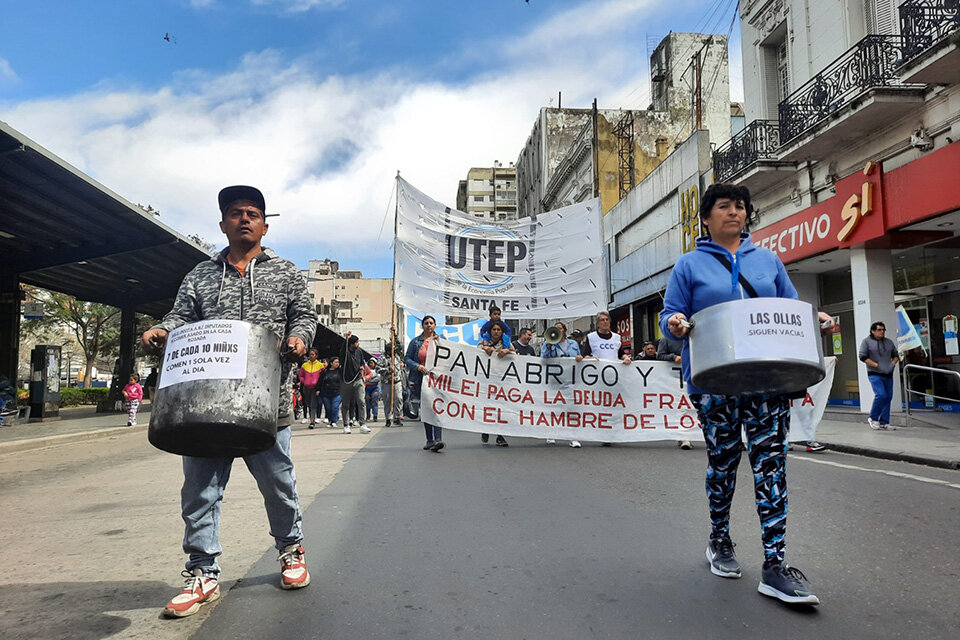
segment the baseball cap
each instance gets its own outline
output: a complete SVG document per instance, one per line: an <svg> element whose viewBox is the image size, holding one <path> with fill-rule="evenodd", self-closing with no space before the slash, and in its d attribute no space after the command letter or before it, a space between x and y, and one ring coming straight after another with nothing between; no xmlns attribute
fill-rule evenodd
<svg viewBox="0 0 960 640"><path fill-rule="evenodd" d="M219 192L218 201L221 212L225 211L229 206L235 202L243 200L253 202L262 212L266 213L264 195L256 187L242 185L227 186Z"/></svg>
<svg viewBox="0 0 960 640"><path fill-rule="evenodd" d="M575 338L583 337L584 333L580 330L574 330L570 335L570 337Z"/></svg>

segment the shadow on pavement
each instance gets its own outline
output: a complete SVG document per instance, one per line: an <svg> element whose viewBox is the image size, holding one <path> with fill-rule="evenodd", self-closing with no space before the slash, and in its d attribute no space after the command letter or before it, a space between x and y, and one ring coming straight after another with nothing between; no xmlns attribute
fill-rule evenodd
<svg viewBox="0 0 960 640"><path fill-rule="evenodd" d="M91 640L104 638L130 627L130 620L106 613L154 607L159 611L170 596L171 586L162 582L122 581L106 582L71 582L5 585L0 586L0 635L4 640L69 638L73 640Z"/></svg>

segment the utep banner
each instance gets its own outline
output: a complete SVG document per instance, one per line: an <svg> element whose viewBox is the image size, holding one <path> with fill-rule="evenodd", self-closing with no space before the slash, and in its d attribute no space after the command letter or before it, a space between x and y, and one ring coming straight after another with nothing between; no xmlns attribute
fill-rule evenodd
<svg viewBox="0 0 960 640"><path fill-rule="evenodd" d="M398 214L395 255L396 303L408 309L421 309L448 315L485 318L491 305L501 307L504 317L544 319L593 315L605 309L599 200L595 199L525 219L494 224L477 220L434 201L398 177Z"/></svg>
<svg viewBox="0 0 960 640"><path fill-rule="evenodd" d="M586 359L578 363L572 358L544 359L515 355L503 357L489 356L479 348L443 341L431 341L427 361L430 372L422 382L421 419L425 422L457 430L512 436L610 442L702 439L696 411L680 384L679 365L662 361L636 361L629 365L615 362ZM827 377L809 390L805 398L793 401L789 439L793 441L811 441L825 408L837 359L827 357Z"/></svg>

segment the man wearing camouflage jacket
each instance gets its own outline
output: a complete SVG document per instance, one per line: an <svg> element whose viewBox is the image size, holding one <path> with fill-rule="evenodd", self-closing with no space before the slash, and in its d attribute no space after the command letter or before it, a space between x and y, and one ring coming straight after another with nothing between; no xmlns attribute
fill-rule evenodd
<svg viewBox="0 0 960 640"><path fill-rule="evenodd" d="M318 322L303 277L295 265L260 245L268 227L265 221L265 203L262 193L253 187L233 186L220 191L221 228L230 245L208 261L198 264L183 280L172 310L156 325L142 335L142 344L149 351L151 343L165 340L168 332L182 325L204 319L242 320L263 326L282 338L295 355L302 356L312 342ZM187 586L164 607L165 616L182 617L196 613L201 606L219 598L219 525L221 505L233 458L203 458L183 456L184 483L181 492L181 507L185 528L183 549L189 556L184 573ZM282 589L295 589L307 586L311 580L304 561L302 522L290 449L292 368L282 366L277 441L269 451L243 457L263 496L271 531L280 554Z"/></svg>

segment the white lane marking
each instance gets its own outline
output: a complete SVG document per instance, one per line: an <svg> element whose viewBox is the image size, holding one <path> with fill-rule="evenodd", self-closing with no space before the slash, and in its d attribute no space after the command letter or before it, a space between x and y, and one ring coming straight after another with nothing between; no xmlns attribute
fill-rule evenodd
<svg viewBox="0 0 960 640"><path fill-rule="evenodd" d="M950 487L956 489L960 489L960 484L938 479L919 476L911 474L881 469L875 469L862 467L809 457L799 456L791 456L791 460L799 460L841 468L853 470L877 473L894 477L908 479L926 483Z"/></svg>

